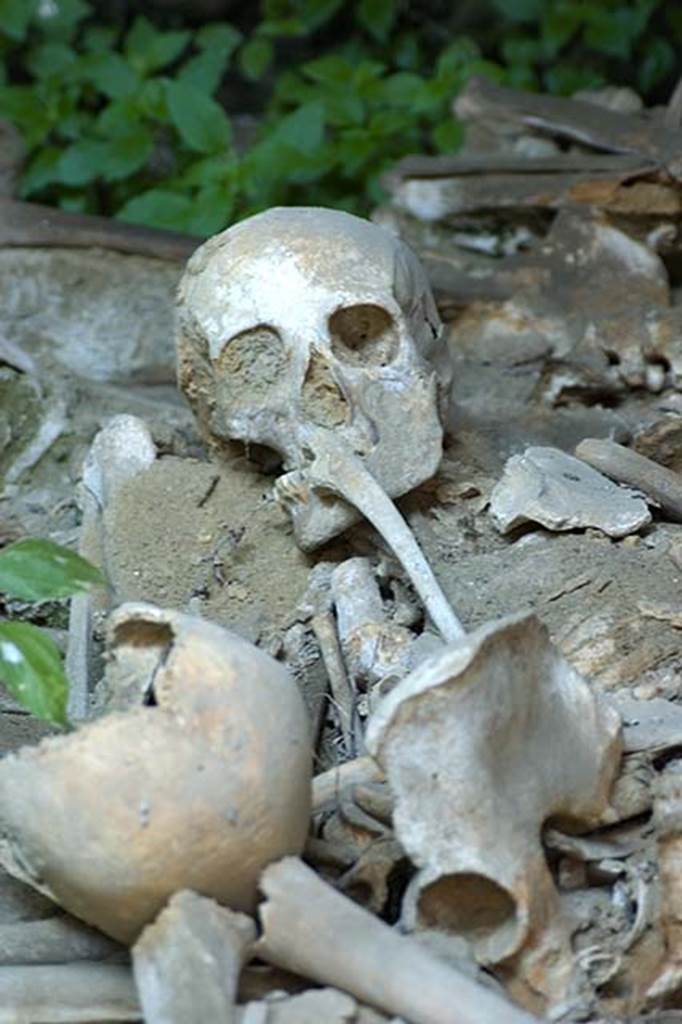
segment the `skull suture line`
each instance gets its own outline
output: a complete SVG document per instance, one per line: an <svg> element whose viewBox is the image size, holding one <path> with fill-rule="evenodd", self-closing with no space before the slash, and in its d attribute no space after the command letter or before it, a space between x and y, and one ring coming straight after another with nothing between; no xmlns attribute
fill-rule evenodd
<svg viewBox="0 0 682 1024"><path fill-rule="evenodd" d="M315 493L304 483L308 440L321 431L333 431L363 463L389 496L399 497L435 473L441 457L443 432L438 411L449 385L439 319L426 277L415 256L401 241L367 221L339 211L314 208L275 208L247 219L204 243L190 259L179 290L178 377L205 434L215 444L234 439L276 450L291 477L287 495L298 544L308 550L323 543L359 519L357 511L338 498Z"/></svg>

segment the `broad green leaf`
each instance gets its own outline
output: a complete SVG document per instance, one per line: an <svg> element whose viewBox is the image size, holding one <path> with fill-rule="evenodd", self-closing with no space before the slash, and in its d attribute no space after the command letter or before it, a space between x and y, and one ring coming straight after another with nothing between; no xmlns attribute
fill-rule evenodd
<svg viewBox="0 0 682 1024"><path fill-rule="evenodd" d="M297 110L283 118L271 134L269 138L277 143L282 143L302 153L310 153L316 150L322 143L324 136L325 120L323 103L316 101L302 106Z"/></svg>
<svg viewBox="0 0 682 1024"><path fill-rule="evenodd" d="M20 622L0 622L0 681L18 702L37 717L61 726L67 725L66 709L68 696L68 683L63 670L61 654L52 640L33 625Z"/></svg>
<svg viewBox="0 0 682 1024"><path fill-rule="evenodd" d="M118 219L133 223L179 231L188 231L187 226L194 214L194 201L189 196L177 194L165 189L160 188L146 191L126 202L116 215Z"/></svg>
<svg viewBox="0 0 682 1024"><path fill-rule="evenodd" d="M42 141L51 128L51 120L45 105L36 94L36 90L29 86L5 86L0 88L0 116L4 116L18 127L30 149Z"/></svg>
<svg viewBox="0 0 682 1024"><path fill-rule="evenodd" d="M329 21L342 6L343 0L303 0L298 5L298 14L308 32L313 32Z"/></svg>
<svg viewBox="0 0 682 1024"><path fill-rule="evenodd" d="M26 66L33 76L37 78L46 78L56 75L63 75L68 68L73 66L76 58L72 48L61 43L54 42L41 45L32 49L26 59Z"/></svg>
<svg viewBox="0 0 682 1024"><path fill-rule="evenodd" d="M80 22L90 15L92 11L90 4L84 0L50 0L50 2L40 2L37 6L37 15L35 20L44 34L67 40L71 38Z"/></svg>
<svg viewBox="0 0 682 1024"><path fill-rule="evenodd" d="M106 151L104 157L104 169L102 173L104 180L115 181L129 177L144 166L150 157L153 147L153 140L149 132L141 125L130 124L128 134L117 135L106 143Z"/></svg>
<svg viewBox="0 0 682 1024"><path fill-rule="evenodd" d="M398 0L359 0L356 6L356 18L360 25L364 28L379 42L385 42L394 24L398 11Z"/></svg>
<svg viewBox="0 0 682 1024"><path fill-rule="evenodd" d="M134 94L140 88L140 77L130 65L120 54L113 52L98 52L86 55L81 58L80 63L82 74L101 92L110 99L120 99Z"/></svg>
<svg viewBox="0 0 682 1024"><path fill-rule="evenodd" d="M493 4L497 11L510 21L519 23L536 21L540 18L546 0L492 0Z"/></svg>
<svg viewBox="0 0 682 1024"><path fill-rule="evenodd" d="M225 110L217 102L189 83L169 80L166 84L166 97L171 120L186 145L195 152L212 153L223 151L229 144L231 139L231 126Z"/></svg>
<svg viewBox="0 0 682 1024"><path fill-rule="evenodd" d="M673 70L676 60L676 52L668 41L661 36L655 38L648 44L643 58L639 66L637 76L639 88L645 94L655 87L663 78Z"/></svg>
<svg viewBox="0 0 682 1024"><path fill-rule="evenodd" d="M541 31L542 43L547 57L554 57L578 30L582 23L584 11L582 5L572 3L560 5L548 5L541 21ZM539 55L531 57L526 56L526 60L537 60Z"/></svg>
<svg viewBox="0 0 682 1024"><path fill-rule="evenodd" d="M352 78L353 68L351 64L338 54L330 54L307 62L300 68L305 76L317 82L325 84L333 83L346 84Z"/></svg>
<svg viewBox="0 0 682 1024"><path fill-rule="evenodd" d="M203 93L210 96L214 93L220 83L229 63L229 57L217 49L208 49L196 55L186 62L176 77L177 81L188 84L198 89Z"/></svg>
<svg viewBox="0 0 682 1024"><path fill-rule="evenodd" d="M193 43L202 50L215 50L220 52L226 62L243 39L243 33L227 22L218 22L205 25L196 32Z"/></svg>
<svg viewBox="0 0 682 1024"><path fill-rule="evenodd" d="M29 163L21 178L20 194L22 198L31 195L47 185L60 180L59 173L59 161L61 157L61 150L53 146L48 146L37 151Z"/></svg>
<svg viewBox="0 0 682 1024"><path fill-rule="evenodd" d="M192 234L202 237L207 237L217 233L228 226L235 206L235 196L234 191L224 184L215 183L202 188L199 192L194 203L194 212L187 224L187 230Z"/></svg>
<svg viewBox="0 0 682 1024"><path fill-rule="evenodd" d="M416 31L406 31L400 33L393 43L393 56L397 67L404 70L417 70L422 62L422 57L420 39Z"/></svg>
<svg viewBox="0 0 682 1024"><path fill-rule="evenodd" d="M106 170L107 147L104 141L87 139L73 143L62 152L58 165L59 182L71 186L77 186L89 183L101 176ZM1 565L2 552L0 552L0 567Z"/></svg>
<svg viewBox="0 0 682 1024"><path fill-rule="evenodd" d="M459 71L480 58L480 49L474 41L464 35L457 38L442 51L436 62L436 76L442 77Z"/></svg>
<svg viewBox="0 0 682 1024"><path fill-rule="evenodd" d="M17 41L21 41L25 38L30 21L37 5L37 0L0 0L0 32Z"/></svg>
<svg viewBox="0 0 682 1024"><path fill-rule="evenodd" d="M250 40L240 49L238 59L240 69L247 79L254 81L261 79L271 64L274 53L273 43L268 39L255 37Z"/></svg>
<svg viewBox="0 0 682 1024"><path fill-rule="evenodd" d="M432 131L431 136L435 147L439 152L446 153L451 153L457 151L461 146L464 139L464 127L462 123L454 118L450 117L436 125Z"/></svg>
<svg viewBox="0 0 682 1024"><path fill-rule="evenodd" d="M160 31L144 16L138 15L125 39L125 52L132 66L140 73L145 75L165 67L179 57L190 41L191 35L190 31Z"/></svg>
<svg viewBox="0 0 682 1024"><path fill-rule="evenodd" d="M116 30L112 27L100 25L96 25L86 28L82 36L82 46L85 51L90 52L103 52L113 49L116 39Z"/></svg>
<svg viewBox="0 0 682 1024"><path fill-rule="evenodd" d="M12 598L28 601L39 601L59 599L81 592L93 584L104 584L104 578L99 570L76 553L48 540L31 538L18 541L0 550L0 591Z"/></svg>
<svg viewBox="0 0 682 1024"><path fill-rule="evenodd" d="M381 93L381 101L392 106L404 107L408 110L415 108L421 98L424 86L424 78L411 72L398 72L383 79Z"/></svg>
<svg viewBox="0 0 682 1024"><path fill-rule="evenodd" d="M637 11L622 7L615 10L595 9L591 14L589 22L584 31L585 42L599 52L614 57L626 60L630 57L635 39L643 29L642 18Z"/></svg>
<svg viewBox="0 0 682 1024"><path fill-rule="evenodd" d="M543 77L545 86L550 92L561 95L571 95L578 90L592 88L597 88L606 84L604 77L598 72L592 71L587 68L562 63L554 66L547 70Z"/></svg>

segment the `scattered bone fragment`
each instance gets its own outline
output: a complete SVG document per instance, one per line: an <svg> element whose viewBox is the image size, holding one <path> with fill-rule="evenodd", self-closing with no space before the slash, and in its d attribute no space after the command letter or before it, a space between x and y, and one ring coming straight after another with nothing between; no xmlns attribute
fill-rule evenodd
<svg viewBox="0 0 682 1024"><path fill-rule="evenodd" d="M323 1024L358 1024L358 1006L355 1000L347 994L331 988L324 988L305 992L293 996L282 993L275 993L268 999L239 1008L236 1020L239 1024ZM386 1018L377 1016L377 1024Z"/></svg>
<svg viewBox="0 0 682 1024"><path fill-rule="evenodd" d="M341 733L344 757L354 757L362 743L358 728L358 721L355 709L355 694L350 683L338 639L333 615L328 611L322 611L313 617L311 624L317 640L328 677L334 718Z"/></svg>
<svg viewBox="0 0 682 1024"><path fill-rule="evenodd" d="M328 770L314 777L312 789L312 810L314 815L337 801L341 790L357 783L365 783L379 781L384 778L383 771L377 764L373 757L365 755L346 762Z"/></svg>
<svg viewBox="0 0 682 1024"><path fill-rule="evenodd" d="M261 869L275 859L302 850L310 821L310 747L307 716L299 690L282 666L240 637L203 620L142 604L121 605L109 621L109 660L125 668L135 689L135 672L147 680L154 660L153 686L144 705L102 716L70 735L51 739L0 760L0 861L12 873L42 891L74 914L122 942L132 942L177 889L192 888L242 911L253 911Z"/></svg>
<svg viewBox="0 0 682 1024"><path fill-rule="evenodd" d="M140 1009L132 973L129 967L114 965L74 963L61 965L0 967L0 1024L17 1024L21 1022L39 1022L43 1024L91 1024L95 1022L140 1021Z"/></svg>
<svg viewBox="0 0 682 1024"><path fill-rule="evenodd" d="M218 906L214 901L185 890L175 894L153 923L147 926L133 948L133 969L146 1024L206 1024L210 1021L232 1024L238 1019L235 1004L239 974L257 934L253 919Z"/></svg>
<svg viewBox="0 0 682 1024"><path fill-rule="evenodd" d="M606 440L586 439L576 447L576 456L613 479L636 488L655 504L660 506L669 518L677 522L682 522L682 478L679 474L640 454L614 442Z"/></svg>
<svg viewBox="0 0 682 1024"><path fill-rule="evenodd" d="M437 310L423 269L408 246L375 224L336 210L317 208L275 208L247 219L205 242L189 261L178 294L178 359L180 380L205 436L219 448L230 438L276 450L287 472L306 470L308 430L325 429L342 438L349 452L359 452L367 471L392 498L404 494L434 474L441 459L443 434L439 408L447 396L450 373ZM292 520L298 545L309 551L358 521L356 510L332 496L315 494L298 477L290 482Z"/></svg>
<svg viewBox="0 0 682 1024"><path fill-rule="evenodd" d="M432 956L416 941L398 933L326 884L297 858L285 858L262 873L261 888L266 898L259 911L264 933L257 946L258 954L271 962L304 975L324 985L332 985L387 1013L399 1015L414 1024L472 1024L530 1024L535 1018Z"/></svg>
<svg viewBox="0 0 682 1024"><path fill-rule="evenodd" d="M678 764L673 763L658 777L654 805L654 821L657 829L658 861L661 889L660 904L664 943L664 954L656 976L646 994L646 1008L659 1007L677 996L682 989L682 777Z"/></svg>
<svg viewBox="0 0 682 1024"><path fill-rule="evenodd" d="M59 397L47 403L44 415L31 441L17 455L4 473L5 482L9 484L15 483L25 472L33 468L36 464L64 432L67 422L67 410L65 401Z"/></svg>
<svg viewBox="0 0 682 1024"><path fill-rule="evenodd" d="M623 724L623 748L625 753L643 751L653 755L682 746L682 706L661 698L653 698L646 700L639 700L632 697L626 692L620 692L610 695L609 699L621 717Z"/></svg>
<svg viewBox="0 0 682 1024"><path fill-rule="evenodd" d="M121 946L97 930L88 927L76 919L65 915L54 915L48 918L11 923L0 922L0 966L39 964L64 964L77 961L97 961L107 959L123 951Z"/></svg>
<svg viewBox="0 0 682 1024"><path fill-rule="evenodd" d="M608 795L620 759L620 721L618 715L592 693L588 685L550 644L546 628L533 617L510 617L482 628L423 664L386 696L369 721L367 746L385 772L395 800L394 823L396 835L418 870L403 900L404 927L436 927L468 939L481 963L496 963L508 959L529 943L537 943L546 924L558 913L556 896L540 844L540 827L551 816L595 824L608 807ZM528 786L528 771L533 771L533 787Z"/></svg>
<svg viewBox="0 0 682 1024"><path fill-rule="evenodd" d="M106 549L106 524L110 504L119 488L127 481L153 464L157 456L157 450L147 426L139 417L124 414L114 417L96 435L83 465L81 499L83 513L79 553L100 567L111 582ZM116 603L117 594L85 592L72 598L70 607L69 636L65 665L70 682L68 712L71 721L83 720L88 716L93 672L92 627L93 610Z"/></svg>
<svg viewBox="0 0 682 1024"><path fill-rule="evenodd" d="M501 532L506 533L527 522L535 522L556 531L595 527L612 537L621 538L640 529L651 521L651 515L644 500L638 493L616 485L580 460L557 449L542 447L530 447L521 455L513 456L507 461L503 476L492 491L490 506L492 517Z"/></svg>

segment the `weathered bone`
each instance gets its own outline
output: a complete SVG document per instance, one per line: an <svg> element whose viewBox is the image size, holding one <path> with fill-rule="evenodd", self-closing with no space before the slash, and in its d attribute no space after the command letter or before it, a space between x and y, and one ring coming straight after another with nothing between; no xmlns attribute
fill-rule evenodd
<svg viewBox="0 0 682 1024"><path fill-rule="evenodd" d="M550 645L545 627L532 617L512 617L483 627L424 663L386 696L368 723L367 747L384 769L396 802L393 827L407 854L419 869L402 904L405 926L437 927L469 938L481 962L498 963L519 951L532 929L545 927L556 895L540 844L541 825L552 815L594 825L604 811L620 753L620 718L610 707L600 704L584 681Z"/></svg>
<svg viewBox="0 0 682 1024"><path fill-rule="evenodd" d="M147 605L122 605L109 619L109 653L113 675L141 698L135 676L152 680L156 706L136 706L90 722L74 734L47 740L0 761L0 860L9 871L47 894L78 916L123 942L131 942L177 889L192 888L247 913L255 906L259 874L266 864L289 852L300 852L306 839L310 810L310 748L307 716L300 693L282 666L238 636L205 621Z"/></svg>
<svg viewBox="0 0 682 1024"><path fill-rule="evenodd" d="M350 993L362 1001L417 1024L467 1024L529 1024L536 1019L433 956L415 940L400 934L329 886L299 860L290 857L270 866L262 875L261 886L267 901L259 908L264 933L256 948L266 960L328 985L332 985Z"/></svg>
<svg viewBox="0 0 682 1024"><path fill-rule="evenodd" d="M206 1024L211 1021L233 1024L237 1018L235 1004L238 979L243 963L256 936L254 921L245 915L235 913L195 893L186 890L175 894L153 923L147 926L133 948L133 968L146 1024Z"/></svg>
<svg viewBox="0 0 682 1024"><path fill-rule="evenodd" d="M74 963L63 965L0 967L0 1024L15 1024L19 1021L39 1021L44 1024L94 1024L94 1022L139 1021L140 1011L132 974L128 967L116 965Z"/></svg>
<svg viewBox="0 0 682 1024"><path fill-rule="evenodd" d="M241 222L202 245L189 262L179 290L178 360L180 382L209 441L220 447L230 438L276 450L288 471L304 468L305 430L311 426L328 429L343 438L349 450L360 455L369 471L391 496L400 496L433 475L440 463L443 432L439 414L449 386L450 371L437 310L423 268L405 244L378 226L337 210L291 208L273 209ZM358 520L354 509L339 501L302 493L294 528L299 546L313 549Z"/></svg>
<svg viewBox="0 0 682 1024"><path fill-rule="evenodd" d="M297 471L279 478L276 487L281 498L290 508L295 519L299 505L300 487L326 490L338 495L351 504L371 523L389 545L407 573L435 625L447 642L456 641L464 636L463 626L453 611L405 520L381 486L358 458L352 454L345 442L330 432L310 429L306 431L306 452L312 460L304 471Z"/></svg>

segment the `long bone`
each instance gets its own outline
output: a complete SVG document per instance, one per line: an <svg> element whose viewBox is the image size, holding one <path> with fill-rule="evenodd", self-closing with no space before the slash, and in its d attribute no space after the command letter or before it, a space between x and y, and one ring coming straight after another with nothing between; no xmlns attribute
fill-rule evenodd
<svg viewBox="0 0 682 1024"><path fill-rule="evenodd" d="M313 460L305 469L286 474L278 479L276 486L279 497L287 505L300 500L301 486L329 491L340 497L360 511L389 545L407 573L433 622L447 643L460 640L465 636L465 629L452 609L410 529L393 502L360 460L332 432L308 428L306 439L306 446Z"/></svg>

